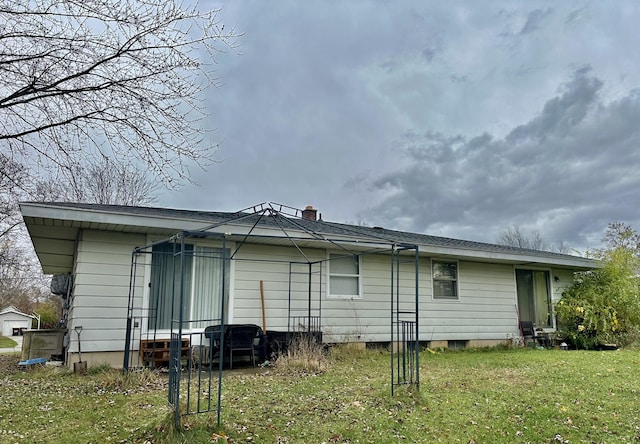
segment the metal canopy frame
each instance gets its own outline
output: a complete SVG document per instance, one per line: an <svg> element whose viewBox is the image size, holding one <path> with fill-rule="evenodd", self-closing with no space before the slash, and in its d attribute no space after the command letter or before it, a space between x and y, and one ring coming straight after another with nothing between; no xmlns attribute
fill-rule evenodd
<svg viewBox="0 0 640 444"><path fill-rule="evenodd" d="M157 317L161 307L149 308L150 302L135 294L139 288L140 268L149 262L148 257L157 254L153 247L171 245L174 269L170 291L171 311L171 326L168 355L169 379L168 400L174 411L176 425L180 424L181 416L216 411L218 425L221 420L223 352L219 356L217 369L213 368L211 358L204 373L199 369L195 372L189 364L184 371L183 364L204 363L208 352L201 344L196 352L191 345L195 342L203 344L211 339L206 333L193 333L191 325L206 323L219 325L222 332L227 322L225 302L227 291L228 264L232 260L252 260L236 258L237 254L247 242L269 244L284 239L299 252L302 260L289 262L288 331L306 331L310 341L313 333L321 330L322 296L324 263L331 259L311 260L303 248L331 248L341 251L346 255L391 254L390 290L391 312L391 394L399 384L411 384L419 389L418 304L418 246L395 243L381 236L365 236L356 229L339 223L343 236L329 237L296 220L302 215L302 210L270 202L255 205L236 212L236 217L195 230L183 230L168 238L133 249L132 256L123 369L125 373L144 362L145 352L155 358L158 354L155 346L159 344L167 346L157 338ZM187 250L186 240L213 239L221 245L222 274L219 312L221 318L192 320L186 319L184 311L186 288L185 269L188 258L198 257L195 249ZM307 307L294 306L292 296L293 276L307 275ZM238 224L246 227L248 221L251 225L246 234L234 235L213 230ZM415 279L415 290L406 295L406 285L400 285L401 279L408 271ZM264 227L279 230L280 235L257 234L256 230ZM186 331L192 340L185 353L183 341ZM156 319L153 330L148 324L145 333L142 325ZM229 238L235 239L235 248L231 252ZM216 386L217 400L213 402L211 394ZM152 344L149 350L142 350L142 340L147 345ZM218 338L222 350L224 338L221 332ZM186 384L180 384L186 371ZM181 390L186 398L181 404ZM168 353L162 349L162 359ZM136 343L139 349L135 360ZM274 259L267 262L282 262ZM174 310L176 299L178 310Z"/></svg>
<svg viewBox="0 0 640 444"><path fill-rule="evenodd" d="M395 394L395 388L402 385L414 386L419 390L420 381L419 372L419 254L417 246L405 245L395 245L391 255L391 340L390 344L391 354L391 394ZM415 297L412 302L409 294L403 294L401 288L402 268L409 273L414 269L415 285ZM402 256L403 252L415 254Z"/></svg>

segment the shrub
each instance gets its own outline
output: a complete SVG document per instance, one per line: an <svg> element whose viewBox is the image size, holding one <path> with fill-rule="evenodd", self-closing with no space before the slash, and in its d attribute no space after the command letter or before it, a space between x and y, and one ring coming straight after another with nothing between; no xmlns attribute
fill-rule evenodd
<svg viewBox="0 0 640 444"><path fill-rule="evenodd" d="M600 254L601 266L597 269L582 273L577 276L574 284L565 291L562 298L555 306L561 333L577 348L595 349L607 344L627 345L637 338L640 322L640 300L637 273L639 262L632 249L622 247L618 247Z"/></svg>

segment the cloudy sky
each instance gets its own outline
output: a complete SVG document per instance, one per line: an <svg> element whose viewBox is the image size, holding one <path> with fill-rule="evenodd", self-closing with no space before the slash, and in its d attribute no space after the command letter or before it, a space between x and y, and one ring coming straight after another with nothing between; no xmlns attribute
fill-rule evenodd
<svg viewBox="0 0 640 444"><path fill-rule="evenodd" d="M196 186L186 186L178 192L163 192L159 204L180 208L231 211L269 200L301 208L309 204L316 206L326 221L351 222L494 243L503 229L516 224L524 230L538 230L548 243L563 241L577 249L599 246L607 222L620 220L640 229L640 33L640 3L633 1L606 2L424 1L301 1L227 0L219 18L245 35L239 39L238 53L221 54L216 63L221 86L208 92L207 106L212 115L207 128L215 128L214 138L221 143L218 163L205 172L193 169Z"/></svg>

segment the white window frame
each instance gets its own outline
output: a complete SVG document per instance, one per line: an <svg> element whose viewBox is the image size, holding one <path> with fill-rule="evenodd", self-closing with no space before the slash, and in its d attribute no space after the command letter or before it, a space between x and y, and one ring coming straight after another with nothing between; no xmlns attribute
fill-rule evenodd
<svg viewBox="0 0 640 444"><path fill-rule="evenodd" d="M327 252L327 299L334 299L357 300L362 299L363 292L362 275L362 255L354 255L357 259L357 265L358 269L356 274L331 273L332 256L339 257L344 257L349 255L348 253L336 252ZM332 294L331 289L331 282L332 276L339 277L347 277L356 278L358 281L358 295L352 295Z"/></svg>
<svg viewBox="0 0 640 444"><path fill-rule="evenodd" d="M432 300L441 301L460 301L460 290L459 281L460 283L459 261L455 260L451 260L431 259ZM454 264L456 267L456 274L455 279L436 279L434 270L436 264ZM455 297L436 296L435 286L436 281L442 281L455 282Z"/></svg>

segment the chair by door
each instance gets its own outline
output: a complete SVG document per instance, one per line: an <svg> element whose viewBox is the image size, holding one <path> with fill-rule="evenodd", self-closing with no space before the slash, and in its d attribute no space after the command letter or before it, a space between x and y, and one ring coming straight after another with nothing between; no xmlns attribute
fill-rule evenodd
<svg viewBox="0 0 640 444"><path fill-rule="evenodd" d="M520 321L520 327L523 337L525 346L530 345L535 345L535 333L533 325L533 322L529 321Z"/></svg>
<svg viewBox="0 0 640 444"><path fill-rule="evenodd" d="M205 337L209 339L210 343L209 348L209 358L208 363L212 363L216 358L219 358L221 351L220 346L222 342L226 342L226 338L224 338L227 328L223 329L221 325L214 325L206 327L204 333ZM225 343L224 346L226 349L227 344Z"/></svg>
<svg viewBox="0 0 640 444"><path fill-rule="evenodd" d="M261 331L260 327L256 325L229 325L225 340L225 349L229 349L229 362L230 368L232 368L233 362L233 356L234 352L247 352L250 357L252 366L255 366L255 352L254 350L256 339L260 337Z"/></svg>

